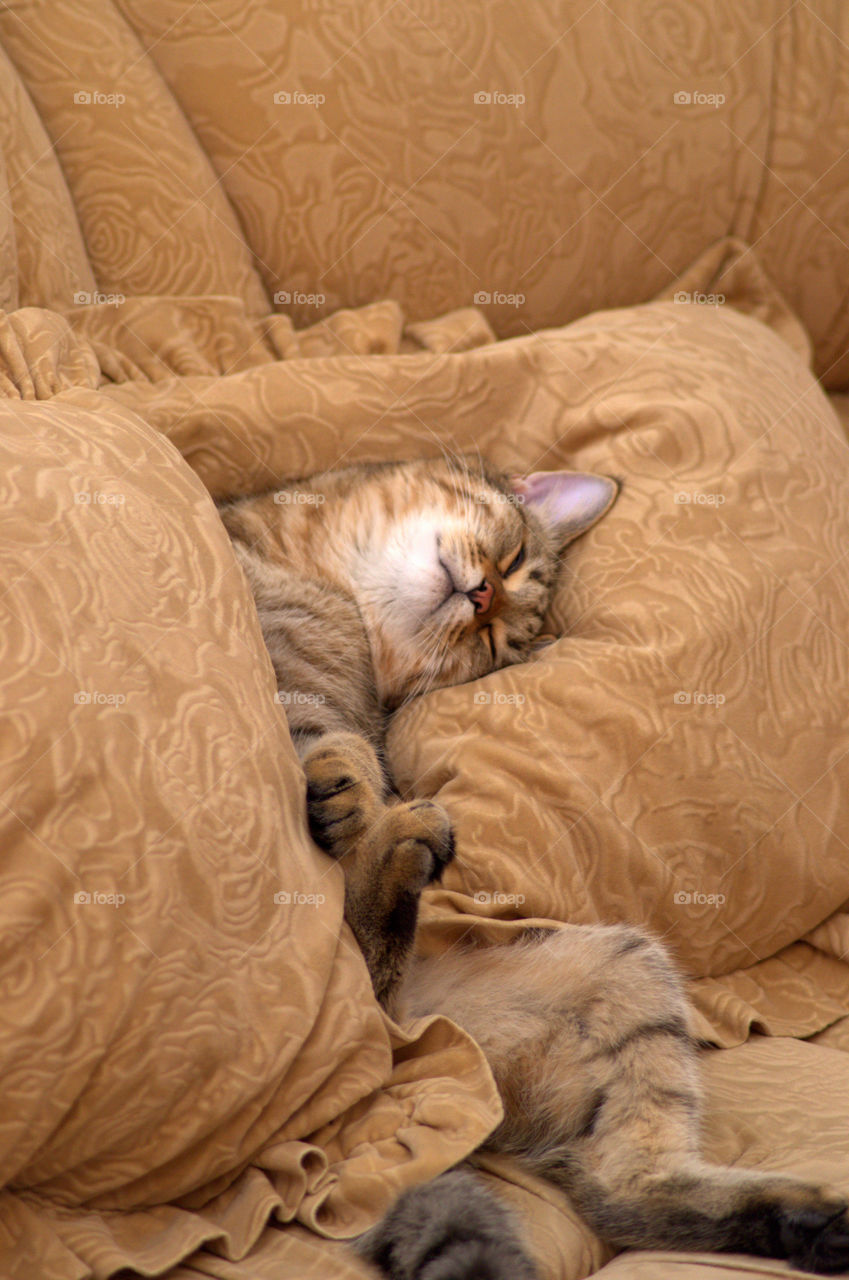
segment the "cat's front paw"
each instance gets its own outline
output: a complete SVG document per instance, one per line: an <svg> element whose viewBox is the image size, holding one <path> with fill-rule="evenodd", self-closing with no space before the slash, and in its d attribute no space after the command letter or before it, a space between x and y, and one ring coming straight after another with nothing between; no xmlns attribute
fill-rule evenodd
<svg viewBox="0 0 849 1280"><path fill-rule="evenodd" d="M440 879L445 868L455 857L455 841L452 823L446 811L438 804L425 800L417 800L387 808L373 831L372 847L380 862L383 877L389 891L397 897L404 891L417 895L429 884Z"/></svg>
<svg viewBox="0 0 849 1280"><path fill-rule="evenodd" d="M335 733L324 736L304 758L303 765L307 782L307 807L310 832L316 843L332 857L339 858L349 851L378 821L383 811L383 778L376 754L367 741L355 734Z"/></svg>
<svg viewBox="0 0 849 1280"><path fill-rule="evenodd" d="M384 794L383 777L376 754L366 740L353 734L337 733L324 736L304 757L309 824L315 842L339 862L345 877L345 915L365 958L377 997L389 1008L411 953L421 892L429 884L438 880L455 855L453 828L448 815L438 804L425 800L386 804Z"/></svg>

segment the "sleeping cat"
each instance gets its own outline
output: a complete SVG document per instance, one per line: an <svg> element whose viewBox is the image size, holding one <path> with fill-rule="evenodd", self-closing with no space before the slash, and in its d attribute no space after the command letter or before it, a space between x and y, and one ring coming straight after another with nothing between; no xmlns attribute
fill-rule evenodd
<svg viewBox="0 0 849 1280"><path fill-rule="evenodd" d="M413 958L419 896L455 856L451 822L439 805L423 800L404 802L393 792L383 752L386 715L414 695L476 678L532 656L555 585L562 551L611 508L618 486L606 477L564 471L510 477L479 461L444 459L350 467L299 481L281 490L224 504L219 509L253 593L305 776L312 836L345 872L345 914L366 960L377 997L395 1017L444 1012L476 1038L488 1059L504 1103L504 1118L485 1146L509 1153L562 1189L600 1236L615 1246L741 1252L786 1259L802 1269L829 1273L849 1269L849 1215L844 1197L790 1178L708 1165L698 1155L701 1089L683 985L661 944L631 926L577 926L531 931L511 946L451 951L435 960ZM537 1275L512 1219L469 1169L458 1169L405 1193L358 1248L394 1280L530 1280Z"/></svg>

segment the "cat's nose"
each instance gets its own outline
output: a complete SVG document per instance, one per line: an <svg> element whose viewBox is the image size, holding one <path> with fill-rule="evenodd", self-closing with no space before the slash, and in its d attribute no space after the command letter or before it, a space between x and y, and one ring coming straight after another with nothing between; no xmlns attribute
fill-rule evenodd
<svg viewBox="0 0 849 1280"><path fill-rule="evenodd" d="M486 613L489 609L493 600L494 588L491 582L485 579L477 587L471 590L466 593L468 597L473 603L476 613L481 614Z"/></svg>

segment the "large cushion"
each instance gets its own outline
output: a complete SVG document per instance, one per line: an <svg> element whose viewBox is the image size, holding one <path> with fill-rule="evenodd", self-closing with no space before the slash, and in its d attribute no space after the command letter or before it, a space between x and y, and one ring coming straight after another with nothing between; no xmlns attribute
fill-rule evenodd
<svg viewBox="0 0 849 1280"><path fill-rule="evenodd" d="M268 1217L301 1221L330 1236L365 1227L398 1187L448 1166L475 1146L499 1117L499 1103L479 1050L441 1018L407 1035L389 1026L376 1004L362 959L342 919L342 876L306 834L303 776L294 754L253 606L210 497L171 445L124 409L104 401L96 414L66 405L0 401L3 752L0 767L0 938L0 1081L0 1274L77 1279L130 1266L157 1273L209 1239L235 1258L249 1249Z"/></svg>

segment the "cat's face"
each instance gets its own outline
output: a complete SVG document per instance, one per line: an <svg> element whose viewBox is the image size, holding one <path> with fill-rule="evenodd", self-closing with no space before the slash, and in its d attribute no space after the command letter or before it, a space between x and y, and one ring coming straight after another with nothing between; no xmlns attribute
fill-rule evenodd
<svg viewBox="0 0 849 1280"><path fill-rule="evenodd" d="M603 514L616 497L616 484L605 477L569 472L539 473L525 478L511 477L470 465L430 462L404 464L404 495L369 546L365 582L370 620L377 626L382 700L390 708L427 689L464 682L529 657L534 639L540 633L556 579L562 548Z"/></svg>

